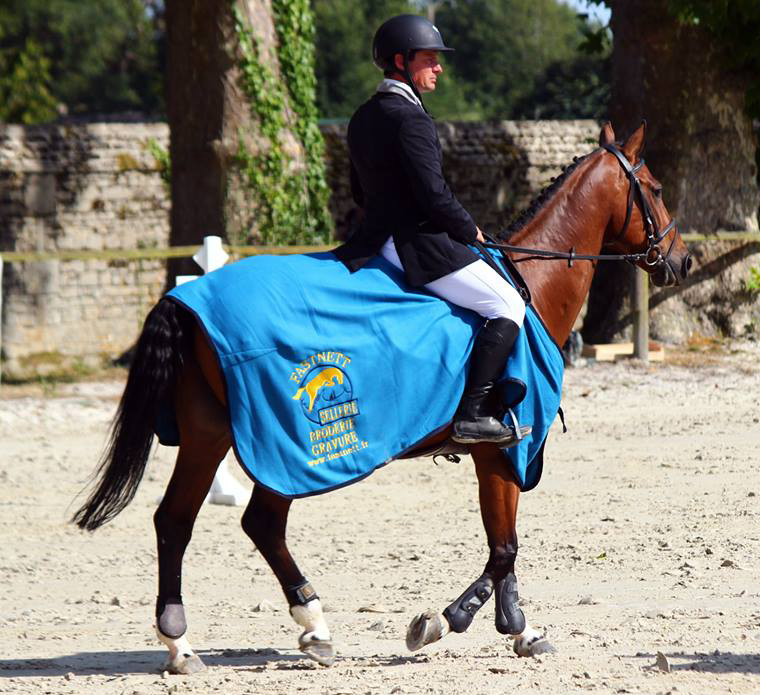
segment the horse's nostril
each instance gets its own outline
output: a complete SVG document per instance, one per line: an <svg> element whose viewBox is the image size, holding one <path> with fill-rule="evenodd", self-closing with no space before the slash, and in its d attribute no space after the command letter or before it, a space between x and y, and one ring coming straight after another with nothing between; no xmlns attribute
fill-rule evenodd
<svg viewBox="0 0 760 695"><path fill-rule="evenodd" d="M684 259L682 263L681 271L681 275L683 279L685 279L692 267L693 262L692 258L689 253Z"/></svg>

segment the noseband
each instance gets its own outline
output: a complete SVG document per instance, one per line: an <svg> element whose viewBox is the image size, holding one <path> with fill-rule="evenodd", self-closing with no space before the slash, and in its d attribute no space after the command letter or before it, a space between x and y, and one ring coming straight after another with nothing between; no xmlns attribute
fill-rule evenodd
<svg viewBox="0 0 760 695"><path fill-rule="evenodd" d="M571 268L575 260L605 261L610 260L624 260L634 264L642 261L650 268L665 265L670 257L678 232L674 235L664 257L658 244L674 229L676 222L674 217L660 233L650 207L643 193L640 180L636 175L645 163L643 158L633 167L624 155L614 144L607 144L602 147L613 154L622 167L630 183L625 221L622 228L612 241L603 243L602 248L614 244L625 235L631 219L634 202L637 198L641 208L644 227L647 237L647 249L643 252L631 254L577 254L573 248L566 252L527 248L503 243L487 242L483 246L521 253L531 254L526 257L512 260L516 263L533 259L548 260L566 260Z"/></svg>
<svg viewBox="0 0 760 695"><path fill-rule="evenodd" d="M675 226L676 222L673 217L661 233L660 233L650 207L643 193L640 180L636 174L645 165L645 161L642 157L635 166L631 165L621 151L611 143L603 146L605 150L613 154L622 167L630 183L625 221L621 230L612 241L606 242L603 246L609 246L615 243L625 235L632 215L632 211L635 199L638 199L641 209L648 246L643 255L644 262L651 267L657 266L666 263L670 256L675 242L676 235L673 236L664 258L659 245Z"/></svg>

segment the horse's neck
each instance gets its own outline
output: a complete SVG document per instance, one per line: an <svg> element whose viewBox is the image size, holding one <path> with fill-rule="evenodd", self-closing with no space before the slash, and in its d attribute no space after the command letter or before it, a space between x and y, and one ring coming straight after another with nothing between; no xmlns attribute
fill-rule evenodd
<svg viewBox="0 0 760 695"><path fill-rule="evenodd" d="M600 252L605 231L610 218L610 206L604 202L602 194L602 173L594 168L599 155L590 155L567 179L551 198L522 229L511 237L509 243L534 248L567 252L573 247L578 254L596 254ZM531 292L533 306L538 312L552 337L561 346L569 335L589 290L595 265L588 261L575 261L571 269L564 260L532 260L517 264Z"/></svg>

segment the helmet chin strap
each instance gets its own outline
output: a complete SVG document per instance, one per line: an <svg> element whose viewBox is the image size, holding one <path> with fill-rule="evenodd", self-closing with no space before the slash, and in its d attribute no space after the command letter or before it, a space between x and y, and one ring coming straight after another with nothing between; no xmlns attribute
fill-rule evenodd
<svg viewBox="0 0 760 695"><path fill-rule="evenodd" d="M424 111L429 114L429 113L425 106L420 93L417 88L413 80L409 71L409 64L408 55L406 52L403 57L404 61L404 75L413 92L420 102Z"/></svg>

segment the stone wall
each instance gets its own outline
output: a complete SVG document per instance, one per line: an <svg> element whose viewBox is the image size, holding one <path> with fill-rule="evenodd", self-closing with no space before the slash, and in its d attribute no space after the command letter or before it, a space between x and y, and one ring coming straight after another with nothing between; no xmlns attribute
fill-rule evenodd
<svg viewBox="0 0 760 695"><path fill-rule="evenodd" d="M168 146L168 130L165 124L101 123L36 127L0 126L0 252L131 249L169 246L169 194L149 145L152 141L165 150ZM146 313L164 289L165 262L141 260L50 260L4 263L1 343L4 375L21 376L93 365L120 355L132 345ZM446 172L455 193L485 231L495 231L502 227L575 156L591 151L596 145L599 128L593 121L540 121L526 122L439 123ZM705 279L665 301L655 291L652 315L653 335L670 341L684 340L696 330L709 334L719 330L735 334L760 321L756 297L740 290L759 249L729 243L726 249L704 245L696 252L707 267L716 258L733 258L720 280ZM345 126L333 125L323 127L327 145L328 179L332 189L331 207L339 236L344 234L352 206L349 188ZM734 317L730 307L740 307Z"/></svg>
<svg viewBox="0 0 760 695"><path fill-rule="evenodd" d="M0 126L0 251L45 251L127 249L168 246L169 195L147 143L152 139L166 148L169 130L165 124L91 124L83 125L34 127ZM119 354L132 344L148 308L163 290L165 270L163 261L86 260L49 260L3 264L2 350L6 375L53 372L81 364L88 365Z"/></svg>
<svg viewBox="0 0 760 695"><path fill-rule="evenodd" d="M439 123L438 128L444 155L444 168L448 181L458 198L484 230L494 232L506 225L575 156L587 153L596 147L600 129L594 120L572 121L506 121ZM347 215L353 206L347 175L348 163L345 126L332 125L322 128L327 144L328 178L333 194L331 208L339 237L345 232Z"/></svg>

